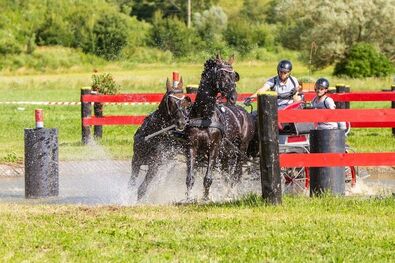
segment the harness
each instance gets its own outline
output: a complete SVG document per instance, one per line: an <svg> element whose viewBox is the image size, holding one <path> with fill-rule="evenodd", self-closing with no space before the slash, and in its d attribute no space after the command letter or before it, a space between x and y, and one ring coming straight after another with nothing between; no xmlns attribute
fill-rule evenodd
<svg viewBox="0 0 395 263"><path fill-rule="evenodd" d="M274 77L274 85L271 87L270 88L271 91L274 91L275 87L277 84L276 79L277 81L278 77L279 76ZM289 78L290 79L292 84L293 84L295 90L296 88L296 84L292 77L290 75Z"/></svg>

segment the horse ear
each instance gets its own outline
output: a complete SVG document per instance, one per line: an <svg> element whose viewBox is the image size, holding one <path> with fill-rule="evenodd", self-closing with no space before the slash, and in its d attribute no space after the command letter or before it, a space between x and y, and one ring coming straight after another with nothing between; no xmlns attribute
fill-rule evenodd
<svg viewBox="0 0 395 263"><path fill-rule="evenodd" d="M222 60L220 54L218 52L216 55L216 59L220 61Z"/></svg>
<svg viewBox="0 0 395 263"><path fill-rule="evenodd" d="M183 80L181 76L180 79L180 80L177 86L177 89L181 89L182 91L183 87Z"/></svg>
<svg viewBox="0 0 395 263"><path fill-rule="evenodd" d="M229 59L228 62L231 66L234 62L235 58L234 54L232 54Z"/></svg>
<svg viewBox="0 0 395 263"><path fill-rule="evenodd" d="M166 87L167 91L171 91L172 90L172 86L169 80L169 78L167 78L166 83Z"/></svg>

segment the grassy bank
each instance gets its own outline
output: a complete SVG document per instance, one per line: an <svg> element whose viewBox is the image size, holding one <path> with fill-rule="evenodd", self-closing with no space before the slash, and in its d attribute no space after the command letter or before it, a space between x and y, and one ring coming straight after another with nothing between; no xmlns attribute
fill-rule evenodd
<svg viewBox="0 0 395 263"><path fill-rule="evenodd" d="M393 249L395 245L395 198L377 199L349 199L329 197L312 199L300 197L296 198L286 197L283 205L278 207L266 206L256 197L249 197L234 204L172 206L161 207L153 206L129 207L93 207L5 204L0 204L0 257L7 261L98 261L212 261L253 262L261 261L292 262L329 262L390 262L395 260Z"/></svg>
<svg viewBox="0 0 395 263"><path fill-rule="evenodd" d="M95 158L95 154L87 151L80 143L80 108L76 106L45 106L23 105L8 105L0 104L0 162L21 162L23 157L23 128L34 127L34 108L43 108L45 112L45 126L59 128L60 160ZM76 73L19 75L18 71L6 76L0 76L0 91L2 95L0 101L79 101L80 88L91 85L91 71ZM126 71L115 64L96 68L100 73L111 72L115 79L121 86L121 93L144 92L164 92L166 78L171 76L172 71L177 70L182 74L185 84L198 84L203 66L203 62L199 64L186 64L182 63L166 64L139 64ZM348 139L350 143L358 152L395 151L395 144L389 129L354 129ZM266 79L276 73L276 63L248 62L236 62L234 68L241 74L241 79L238 85L239 92L251 92L259 88ZM132 155L132 139L136 126L104 126L104 138L101 143L106 147L113 158L122 159L130 159ZM329 77L332 86L338 83L346 83L354 90L367 90L378 91L389 88L391 84L391 78L377 79L341 79ZM120 114L124 115L133 114L145 114L155 109L155 106L105 106L105 114ZM308 77L315 79L321 76L329 76L332 69L328 68L320 72L316 72L313 76L309 76L307 68L295 62L293 74L300 78ZM353 103L352 107L359 108L390 107L390 103Z"/></svg>

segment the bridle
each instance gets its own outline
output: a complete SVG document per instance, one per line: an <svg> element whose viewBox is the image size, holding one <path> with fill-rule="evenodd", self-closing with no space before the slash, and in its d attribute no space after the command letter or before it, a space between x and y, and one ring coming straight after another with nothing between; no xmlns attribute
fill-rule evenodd
<svg viewBox="0 0 395 263"><path fill-rule="evenodd" d="M176 110L181 113L184 118L185 119L189 118L188 117L187 113L186 113L181 104L182 104L182 102L185 98L187 96L183 95L182 97L178 97L173 94L182 94L183 92L182 90L178 89L174 90L172 90L167 92L166 95L166 108L168 116L170 116L172 115L170 110L169 103L169 99L172 98L176 100L175 106L176 104Z"/></svg>
<svg viewBox="0 0 395 263"><path fill-rule="evenodd" d="M218 91L220 90L219 83L218 79L217 72L223 71L229 73L235 73L234 69L231 66L221 63L219 68L215 67L214 72L216 77L215 82L217 92Z"/></svg>

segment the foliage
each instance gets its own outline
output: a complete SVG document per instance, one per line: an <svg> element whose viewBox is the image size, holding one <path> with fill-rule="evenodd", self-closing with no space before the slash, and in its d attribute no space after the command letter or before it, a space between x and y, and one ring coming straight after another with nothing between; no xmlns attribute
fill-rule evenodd
<svg viewBox="0 0 395 263"><path fill-rule="evenodd" d="M273 15L277 24L280 28L278 37L283 46L293 49L303 51L303 56L305 61L309 61L312 56L312 65L317 69L327 66L344 57L346 51L353 45L360 42L366 42L376 45L389 57L395 57L395 21L393 18L395 15L394 0L360 0L352 1L300 0L295 0L291 1L277 1L273 10Z"/></svg>
<svg viewBox="0 0 395 263"><path fill-rule="evenodd" d="M139 20L143 20L151 22L155 21L155 14L159 11L162 13L164 18L176 17L182 21L187 22L187 5L188 1L184 0L134 0L132 6L132 12L130 13L132 16L136 16ZM218 0L191 0L191 10L194 12L200 12L208 9L212 6L218 3Z"/></svg>
<svg viewBox="0 0 395 263"><path fill-rule="evenodd" d="M266 13L269 5L272 1L268 0L243 0L243 5L240 11L240 15L241 15L243 19L247 20L251 23L256 24L263 24L265 21L267 17Z"/></svg>
<svg viewBox="0 0 395 263"><path fill-rule="evenodd" d="M142 47L138 47L129 46L129 44L127 48L126 46L122 51L121 55L121 59L127 63L170 63L174 60L173 55L170 51L164 51L156 48Z"/></svg>
<svg viewBox="0 0 395 263"><path fill-rule="evenodd" d="M28 73L32 71L36 73L39 72L70 71L71 68L78 70L89 68L101 66L106 62L102 59L93 55L83 53L82 51L58 46L54 46L52 47L39 47L34 50L32 54L22 53L12 56L0 56L0 70L13 71L19 70L22 74L22 72Z"/></svg>
<svg viewBox="0 0 395 263"><path fill-rule="evenodd" d="M35 32L36 38L36 43L41 46L50 45L60 45L68 47L71 46L73 35L68 22L64 15L62 13L65 7L65 2L57 3L51 1L47 1L44 7L47 12L44 14L42 23L39 25Z"/></svg>
<svg viewBox="0 0 395 263"><path fill-rule="evenodd" d="M346 55L344 59L336 64L334 71L334 75L345 75L353 78L366 77L379 77L388 76L392 73L393 67L390 61L382 54L375 49L372 45L364 43L360 43L355 45L354 45Z"/></svg>
<svg viewBox="0 0 395 263"><path fill-rule="evenodd" d="M165 51L168 50L170 51L177 57L185 56L194 49L195 45L194 44L197 40L193 30L187 28L184 22L175 17L169 18L163 18L161 13L159 11L155 16L153 23L153 26L151 30L151 45Z"/></svg>
<svg viewBox="0 0 395 263"><path fill-rule="evenodd" d="M211 43L215 43L221 41L222 32L226 29L228 21L227 15L224 12L221 7L216 6L212 6L210 9L206 10L201 13L197 12L193 14L193 24L198 33L202 39L206 41Z"/></svg>
<svg viewBox="0 0 395 263"><path fill-rule="evenodd" d="M14 54L18 54L22 51L22 47L21 43L17 40L13 33L6 29L0 29L0 55Z"/></svg>
<svg viewBox="0 0 395 263"><path fill-rule="evenodd" d="M109 95L118 93L120 88L120 85L116 83L113 77L110 73L106 73L102 74L93 74L92 77L92 82L91 86L93 91L97 91L100 94L104 94Z"/></svg>
<svg viewBox="0 0 395 263"><path fill-rule="evenodd" d="M95 36L95 48L94 53L107 59L112 60L118 57L119 54L122 49L127 43L127 24L126 19L122 16L118 15L114 14L106 14L101 17L95 24L93 28L93 33Z"/></svg>
<svg viewBox="0 0 395 263"><path fill-rule="evenodd" d="M228 44L233 47L239 52L243 54L249 53L256 45L254 37L250 32L251 24L244 20L237 19L231 20L227 28L224 33L225 38Z"/></svg>

